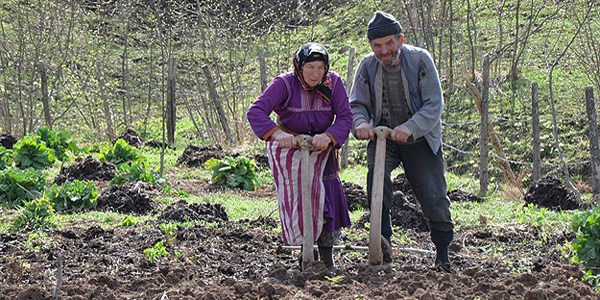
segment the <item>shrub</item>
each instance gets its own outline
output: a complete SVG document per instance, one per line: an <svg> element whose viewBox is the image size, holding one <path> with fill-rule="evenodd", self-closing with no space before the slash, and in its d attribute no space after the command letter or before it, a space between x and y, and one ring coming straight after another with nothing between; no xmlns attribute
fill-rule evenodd
<svg viewBox="0 0 600 300"><path fill-rule="evenodd" d="M143 181L141 182L157 183L156 177L154 173L148 169L147 163L140 161L131 161L133 162L120 164L115 173L115 177L110 181L110 185L119 185L130 182Z"/></svg>
<svg viewBox="0 0 600 300"><path fill-rule="evenodd" d="M105 152L100 153L100 161L108 161L113 163L117 165L128 162L135 161L141 158L139 150L134 147L130 145L123 139L118 139L111 148L110 148Z"/></svg>
<svg viewBox="0 0 600 300"><path fill-rule="evenodd" d="M92 208L96 203L98 196L98 190L94 181L89 181L75 180L71 182L66 182L61 185L53 184L45 193L49 200L54 204L54 208L58 211L71 210L82 210Z"/></svg>
<svg viewBox="0 0 600 300"><path fill-rule="evenodd" d="M14 167L10 167L0 171L0 203L4 204L8 204L8 206L20 205L22 202L35 199L41 196L46 182L45 177L39 172L33 169L22 170Z"/></svg>
<svg viewBox="0 0 600 300"><path fill-rule="evenodd" d="M37 169L47 168L53 164L55 160L54 150L47 147L45 143L35 136L26 136L18 141L13 148L14 154L14 160L17 166L23 169L31 167Z"/></svg>
<svg viewBox="0 0 600 300"><path fill-rule="evenodd" d="M13 161L12 159L12 155L13 155L11 150L7 149L4 147L0 146L0 170L2 170L9 166L11 166Z"/></svg>
<svg viewBox="0 0 600 300"><path fill-rule="evenodd" d="M24 230L28 231L36 229L42 229L56 227L56 219L52 202L48 198L42 197L31 201L26 202L20 211L16 219L12 222L11 227L13 231L19 231Z"/></svg>
<svg viewBox="0 0 600 300"><path fill-rule="evenodd" d="M600 267L600 206L588 211L574 216L572 225L576 235L575 239L572 242L572 247L575 252L574 261L584 264L586 268L597 274Z"/></svg>
<svg viewBox="0 0 600 300"><path fill-rule="evenodd" d="M243 157L234 158L227 156L220 160L213 158L209 159L205 164L206 168L212 171L211 181L215 184L226 185L232 187L240 187L245 190L254 191L259 185L259 181L256 172L256 165L253 160Z"/></svg>
<svg viewBox="0 0 600 300"><path fill-rule="evenodd" d="M64 161L67 157L67 151L70 151L74 153L78 153L78 148L76 144L71 141L71 137L69 132L60 130L53 130L46 127L42 127L37 130L36 133L40 138L47 146L55 151L55 155L58 160Z"/></svg>

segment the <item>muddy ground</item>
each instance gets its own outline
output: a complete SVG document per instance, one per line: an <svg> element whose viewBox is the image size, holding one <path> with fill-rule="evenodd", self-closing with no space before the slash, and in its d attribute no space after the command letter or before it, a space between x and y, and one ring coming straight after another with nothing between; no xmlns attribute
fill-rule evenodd
<svg viewBox="0 0 600 300"><path fill-rule="evenodd" d="M335 250L335 258L338 270L337 274L327 274L323 263L313 263L307 271L301 272L298 267L299 251L283 247L282 239L275 229L279 226L277 219L262 216L252 220L230 221L224 206L189 204L184 199L168 206L152 200L159 194L155 187L140 184L104 189L97 209L157 216L151 223L103 229L93 220L72 221L60 230L50 230L37 237L24 232L0 235L0 299L53 299L54 293L57 299L414 299L599 299L599 295L587 284L580 281L584 271L561 254L560 246L574 238L574 233L558 230L542 232L540 228L520 225L498 226L484 222L472 227L460 227L451 248L452 273L432 271L433 246L429 241L427 225L407 181L401 176L394 179L394 224L404 228L406 235L394 235L394 262L387 268L367 267L367 252L348 248ZM368 224L363 219L344 231L339 245L367 246ZM555 181L530 188L529 193L539 204L550 203L552 207L562 200L553 198L558 192L535 190L557 188ZM352 210L366 205L364 189L360 185L344 184ZM197 226L175 229L172 234L165 234L158 226L162 223L184 220L200 221ZM190 181L177 184L190 193L202 193L212 188L207 182ZM165 243L167 255L152 262L144 251L161 241ZM476 196L458 190L448 193L452 201L482 201ZM263 200L265 195L275 202L275 192L267 187L256 192ZM198 157L190 157L190 150L180 164L199 163ZM61 174L65 178L70 178L70 174Z"/></svg>
<svg viewBox="0 0 600 300"><path fill-rule="evenodd" d="M557 247L573 238L573 233L554 231L542 242L540 229L521 226L498 227L488 224L459 230L451 249L453 273L442 273L431 270L433 254L409 252L411 248L432 251L427 232L420 229L408 229L405 238L415 242L410 245L395 239L395 261L389 269L377 270L367 267L367 252L348 249L335 250L335 258L340 272L327 278L323 264L316 263L306 272L299 271L297 261L299 251L283 248L281 237L272 230L278 226L277 220L262 217L255 220L229 221L224 208L216 205L190 205L183 200L154 212L159 217L151 224L136 224L132 226L103 229L90 220L74 221L58 231L48 231L46 240L33 239L26 233L0 235L0 299L51 299L55 290L62 299L359 299L363 298L376 299L600 299L599 295L588 285L579 281L583 270L562 256ZM177 230L170 239L158 228L158 224L173 220L206 220L206 225ZM366 229L358 224L345 231L340 244L367 246ZM169 254L156 262L150 262L144 251L160 241L167 241L166 249Z"/></svg>

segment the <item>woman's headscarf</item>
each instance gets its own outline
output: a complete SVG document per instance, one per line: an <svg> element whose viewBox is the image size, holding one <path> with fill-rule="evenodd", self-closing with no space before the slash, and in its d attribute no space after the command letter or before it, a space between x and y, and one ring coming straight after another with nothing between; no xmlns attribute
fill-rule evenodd
<svg viewBox="0 0 600 300"><path fill-rule="evenodd" d="M303 45L294 53L293 58L294 72L300 81L305 90L310 91L315 91L322 97L325 102L330 103L332 95L332 90L333 86L332 81L329 75L329 55L325 47L317 43L307 43ZM325 73L320 83L316 86L311 88L305 81L302 75L302 67L305 62L322 61L326 64Z"/></svg>

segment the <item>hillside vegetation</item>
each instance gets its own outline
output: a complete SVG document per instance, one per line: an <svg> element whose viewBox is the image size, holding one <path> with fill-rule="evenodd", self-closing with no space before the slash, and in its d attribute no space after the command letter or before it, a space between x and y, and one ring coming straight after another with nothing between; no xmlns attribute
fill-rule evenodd
<svg viewBox="0 0 600 300"><path fill-rule="evenodd" d="M589 0L549 1L545 0L469 1L318 1L314 0L196 1L3 1L0 7L0 103L0 129L19 138L44 125L58 129L68 129L80 141L95 141L112 139L127 128L134 128L146 138L163 139L163 115L169 99L169 61L173 62L176 143L182 145L191 141L198 144L261 145L247 126L244 112L274 75L290 70L290 56L297 47L308 40L325 44L332 54L332 68L351 84L348 68L350 48L354 48L353 67L369 51L365 30L367 21L375 10L385 10L397 16L404 28L407 43L427 48L435 58L444 86L446 105L444 120L445 151L450 173L477 175L479 158L479 119L470 85L481 94L483 54L491 54L489 115L512 167L527 185L531 166L531 85L538 82L541 120L541 151L545 174L559 171L559 150L553 135L551 99L555 105L559 143L574 179L585 184L590 173L584 88L593 86L596 96L600 89L600 46L596 33L600 28L598 2ZM503 178L497 154L491 151L491 182L500 182ZM265 73L261 79L260 57L264 57ZM351 140L351 148L362 149L361 144Z"/></svg>

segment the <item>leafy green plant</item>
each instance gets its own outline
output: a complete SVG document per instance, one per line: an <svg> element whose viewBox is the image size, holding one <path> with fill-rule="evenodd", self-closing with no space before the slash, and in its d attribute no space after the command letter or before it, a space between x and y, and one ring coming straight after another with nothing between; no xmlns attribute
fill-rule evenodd
<svg viewBox="0 0 600 300"><path fill-rule="evenodd" d="M157 181L155 174L152 171L148 170L148 164L140 160L127 163L123 163L119 165L115 172L115 176L110 182L111 185L120 185L129 182L134 182L139 181L152 183L156 183Z"/></svg>
<svg viewBox="0 0 600 300"><path fill-rule="evenodd" d="M11 150L7 149L4 147L0 146L0 170L2 170L11 165L12 165L13 160L12 159L13 152Z"/></svg>
<svg viewBox="0 0 600 300"><path fill-rule="evenodd" d="M29 234L26 241L25 242L25 247L30 250L36 252L40 251L43 245L46 243L51 241L51 238L46 235L47 234L42 231L38 231L40 232L35 232L29 233Z"/></svg>
<svg viewBox="0 0 600 300"><path fill-rule="evenodd" d="M254 191L259 185L259 181L256 172L256 165L254 161L242 156L235 158L228 156L220 160L215 158L212 158L205 162L205 167L212 171L211 181L215 184L226 185L232 187L240 187L245 190Z"/></svg>
<svg viewBox="0 0 600 300"><path fill-rule="evenodd" d="M40 138L47 146L55 151L55 155L57 159L62 161L67 158L67 151L70 151L74 153L78 153L78 148L76 144L71 140L71 136L69 132L62 130L53 130L46 127L41 127L35 132Z"/></svg>
<svg viewBox="0 0 600 300"><path fill-rule="evenodd" d="M158 241L153 247L147 248L143 250L144 254L146 254L149 261L153 263L168 255L169 254L163 241Z"/></svg>
<svg viewBox="0 0 600 300"><path fill-rule="evenodd" d="M61 185L54 184L44 193L54 204L54 208L58 211L73 210L77 211L92 208L96 203L98 192L95 182L91 181L75 180L71 182L67 181Z"/></svg>
<svg viewBox="0 0 600 300"><path fill-rule="evenodd" d="M26 202L20 211L16 219L12 222L11 227L13 231L21 231L23 230L28 231L38 229L52 228L56 226L56 219L52 202L44 196L40 198Z"/></svg>
<svg viewBox="0 0 600 300"><path fill-rule="evenodd" d="M339 276L325 276L325 278L333 284L337 284L341 283L345 276L341 275Z"/></svg>
<svg viewBox="0 0 600 300"><path fill-rule="evenodd" d="M108 148L108 150L101 152L99 157L101 161L108 161L113 163L117 165L128 162L135 161L141 158L141 156L138 149L130 145L123 139L118 139L112 147Z"/></svg>
<svg viewBox="0 0 600 300"><path fill-rule="evenodd" d="M128 227L132 226L137 223L137 221L135 217L130 215L128 215L121 221L120 226L123 227Z"/></svg>
<svg viewBox="0 0 600 300"><path fill-rule="evenodd" d="M16 143L13 148L14 154L14 160L17 166L23 169L31 167L37 169L47 168L53 164L55 160L54 150L47 147L45 143L39 139L39 137L30 135L23 138Z"/></svg>
<svg viewBox="0 0 600 300"><path fill-rule="evenodd" d="M576 234L575 238L572 242L572 246L575 253L573 260L576 262L584 264L587 269L592 270L599 270L600 266L600 206L598 206L592 210L580 214L573 217L572 227Z"/></svg>
<svg viewBox="0 0 600 300"><path fill-rule="evenodd" d="M158 225L165 237L165 240L166 244L170 246L174 245L175 237L179 224L177 223L162 223Z"/></svg>
<svg viewBox="0 0 600 300"><path fill-rule="evenodd" d="M4 204L10 206L19 205L24 201L32 200L41 196L46 182L44 175L33 169L22 170L14 167L8 167L0 172L0 204Z"/></svg>

